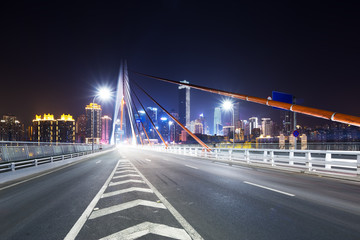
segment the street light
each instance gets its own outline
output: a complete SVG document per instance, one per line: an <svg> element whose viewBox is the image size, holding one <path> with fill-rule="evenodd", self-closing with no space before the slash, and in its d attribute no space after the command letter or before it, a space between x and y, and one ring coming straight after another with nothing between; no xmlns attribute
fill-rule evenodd
<svg viewBox="0 0 360 240"><path fill-rule="evenodd" d="M232 115L233 131L233 147L234 149L235 137L235 124L234 111L233 102L229 100L225 100L222 104L223 109L226 111L230 110L232 111Z"/></svg>
<svg viewBox="0 0 360 240"><path fill-rule="evenodd" d="M109 88L103 87L101 88L99 88L97 93L94 97L92 103L92 138L92 151L94 151L94 146L95 132L94 134L95 127L94 110L95 99L98 97L102 100L108 100L111 96L111 92Z"/></svg>

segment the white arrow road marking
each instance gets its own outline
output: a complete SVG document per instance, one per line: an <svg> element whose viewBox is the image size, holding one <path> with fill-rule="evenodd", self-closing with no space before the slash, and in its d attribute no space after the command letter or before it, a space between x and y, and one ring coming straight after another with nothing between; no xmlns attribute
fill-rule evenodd
<svg viewBox="0 0 360 240"><path fill-rule="evenodd" d="M136 174L136 171L134 170L120 170L122 171L117 171L114 173L118 174L131 172L134 173L135 172Z"/></svg>
<svg viewBox="0 0 360 240"><path fill-rule="evenodd" d="M121 204L112 206L107 208L100 209L96 211L92 212L92 213L89 218L90 219L92 219L110 214L141 205L143 206L147 206L157 208L167 209L166 208L162 203L152 202L154 201L143 200L137 199L139 200L136 200Z"/></svg>
<svg viewBox="0 0 360 240"><path fill-rule="evenodd" d="M255 186L265 189L280 193L286 195L294 197L296 195L289 193L285 192L275 189L264 186L257 184L245 181L244 182L244 183Z"/></svg>
<svg viewBox="0 0 360 240"><path fill-rule="evenodd" d="M145 182L141 180L137 180L129 179L131 180L127 180L115 182L110 182L109 186L121 185L121 184L133 182L134 183L143 183Z"/></svg>
<svg viewBox="0 0 360 240"><path fill-rule="evenodd" d="M146 161L151 162L151 160L149 159L145 159Z"/></svg>
<svg viewBox="0 0 360 240"><path fill-rule="evenodd" d="M99 191L94 198L87 207L75 224L68 233L64 239L65 240L71 240L75 239L78 234L89 216L99 200L106 189L119 163L119 160L109 177Z"/></svg>
<svg viewBox="0 0 360 240"><path fill-rule="evenodd" d="M152 189L154 193L158 198L166 207L185 230L191 237L194 240L203 240L203 239L199 233L193 228L179 212L175 209L159 191L147 180L135 166L131 163L138 173L143 179L148 186Z"/></svg>
<svg viewBox="0 0 360 240"><path fill-rule="evenodd" d="M123 167L118 167L117 170L132 170L134 169L130 166L127 166Z"/></svg>
<svg viewBox="0 0 360 240"><path fill-rule="evenodd" d="M140 175L136 174L125 174L127 175L114 176L113 179L115 179L127 177L142 177Z"/></svg>
<svg viewBox="0 0 360 240"><path fill-rule="evenodd" d="M131 187L129 188L120 190L106 193L105 192L102 196L102 198L104 198L117 195L125 193L137 191L142 192L147 192L152 193L154 192L151 189L147 188L145 188Z"/></svg>
<svg viewBox="0 0 360 240"><path fill-rule="evenodd" d="M181 229L160 224L153 223L147 222L145 222L132 227L128 228L108 236L100 239L101 240L119 239L126 240L134 239L150 234L158 235L170 238L182 240L191 240L191 237L187 234L185 230Z"/></svg>

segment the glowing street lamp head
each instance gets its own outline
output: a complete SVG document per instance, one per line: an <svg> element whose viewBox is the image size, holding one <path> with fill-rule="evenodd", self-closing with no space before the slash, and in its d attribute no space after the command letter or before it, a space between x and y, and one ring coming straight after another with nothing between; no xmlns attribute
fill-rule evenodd
<svg viewBox="0 0 360 240"><path fill-rule="evenodd" d="M101 99L104 100L108 100L111 96L111 92L109 88L103 87L99 89L98 90L97 96Z"/></svg>
<svg viewBox="0 0 360 240"><path fill-rule="evenodd" d="M222 104L222 106L224 109L225 110L231 110L233 107L233 103L229 100L225 100Z"/></svg>

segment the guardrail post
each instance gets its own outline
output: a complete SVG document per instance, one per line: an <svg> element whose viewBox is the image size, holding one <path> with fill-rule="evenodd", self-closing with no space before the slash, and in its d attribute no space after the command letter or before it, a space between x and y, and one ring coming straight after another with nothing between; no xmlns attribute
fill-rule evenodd
<svg viewBox="0 0 360 240"><path fill-rule="evenodd" d="M274 155L274 151L270 151L270 156L271 166L275 166Z"/></svg>
<svg viewBox="0 0 360 240"><path fill-rule="evenodd" d="M263 162L267 162L268 158L267 160L268 151L266 150L264 150L263 155Z"/></svg>
<svg viewBox="0 0 360 240"><path fill-rule="evenodd" d="M198 150L199 149L195 148L195 156L199 155L198 154Z"/></svg>
<svg viewBox="0 0 360 240"><path fill-rule="evenodd" d="M289 163L290 165L294 165L294 151L290 151L289 154Z"/></svg>
<svg viewBox="0 0 360 240"><path fill-rule="evenodd" d="M245 151L245 159L247 163L250 163L250 158L249 151L247 148Z"/></svg>
<svg viewBox="0 0 360 240"><path fill-rule="evenodd" d="M34 165L37 166L38 166L38 159L35 159L34 161Z"/></svg>
<svg viewBox="0 0 360 240"><path fill-rule="evenodd" d="M231 162L232 158L232 149L229 149L228 154L229 152L229 159Z"/></svg>
<svg viewBox="0 0 360 240"><path fill-rule="evenodd" d="M53 163L53 157L50 157L51 163Z"/></svg>
<svg viewBox="0 0 360 240"><path fill-rule="evenodd" d="M360 154L358 154L357 157L357 175L360 176Z"/></svg>
<svg viewBox="0 0 360 240"><path fill-rule="evenodd" d="M73 154L70 154L70 158L73 158Z"/></svg>
<svg viewBox="0 0 360 240"><path fill-rule="evenodd" d="M327 169L331 169L331 153L328 153L327 151L325 158L325 168Z"/></svg>
<svg viewBox="0 0 360 240"><path fill-rule="evenodd" d="M306 166L309 171L312 171L311 155L311 152L307 152L306 155Z"/></svg>
<svg viewBox="0 0 360 240"><path fill-rule="evenodd" d="M14 171L15 171L16 167L15 163L13 161L11 164L11 170Z"/></svg>
<svg viewBox="0 0 360 240"><path fill-rule="evenodd" d="M64 155L63 156L62 154L61 159L64 160Z"/></svg>
<svg viewBox="0 0 360 240"><path fill-rule="evenodd" d="M218 149L214 149L215 151L215 159L218 159Z"/></svg>

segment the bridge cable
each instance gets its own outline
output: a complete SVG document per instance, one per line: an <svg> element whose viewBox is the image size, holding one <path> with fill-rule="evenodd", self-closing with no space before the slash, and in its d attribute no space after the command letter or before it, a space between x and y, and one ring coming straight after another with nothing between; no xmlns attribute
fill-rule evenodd
<svg viewBox="0 0 360 240"><path fill-rule="evenodd" d="M139 89L143 91L148 97L164 111L180 126L190 135L203 147L204 147L208 152L212 150L211 149L195 135L182 124L163 107L153 98L141 87L134 81L133 81Z"/></svg>
<svg viewBox="0 0 360 240"><path fill-rule="evenodd" d="M186 83L179 82L172 80L140 73L134 72L139 75L174 84L186 86L196 89L213 93L243 100L282 109L307 115L314 117L321 118L333 121L356 126L360 127L360 117L324 110L292 104L261 98L235 93L197 85Z"/></svg>

